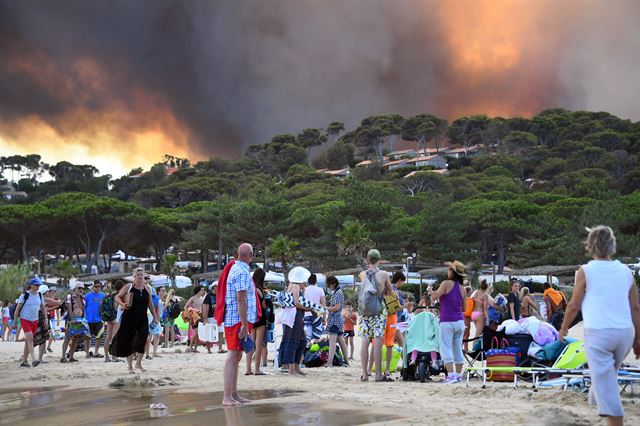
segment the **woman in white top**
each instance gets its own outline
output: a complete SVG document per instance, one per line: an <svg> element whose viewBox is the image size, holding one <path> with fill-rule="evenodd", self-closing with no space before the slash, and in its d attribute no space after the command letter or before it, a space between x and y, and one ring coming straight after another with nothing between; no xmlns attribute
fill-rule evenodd
<svg viewBox="0 0 640 426"><path fill-rule="evenodd" d="M599 416L607 417L608 425L622 425L624 413L618 390L617 371L632 347L637 358L640 358L640 306L636 287L630 269L618 261L614 261L610 258L616 252L616 240L610 227L600 225L592 229L586 228L589 233L585 247L593 259L576 272L575 285L571 300L567 306L563 323L559 332L562 339L567 335L569 326L581 309L583 314L585 347L591 379L589 398L591 404L597 403Z"/></svg>

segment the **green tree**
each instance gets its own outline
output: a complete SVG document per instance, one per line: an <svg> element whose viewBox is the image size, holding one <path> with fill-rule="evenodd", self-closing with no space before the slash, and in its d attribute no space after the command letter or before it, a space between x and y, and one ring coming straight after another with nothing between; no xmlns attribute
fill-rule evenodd
<svg viewBox="0 0 640 426"><path fill-rule="evenodd" d="M447 121L430 114L420 114L406 120L402 127L402 138L406 140L417 142L417 150L423 149L425 156L427 147L429 141L434 140L436 149L439 150L443 136L447 134Z"/></svg>
<svg viewBox="0 0 640 426"><path fill-rule="evenodd" d="M373 246L373 242L370 238L370 233L366 225L357 220L345 221L341 228L336 234L338 241L338 253L350 256L354 256L359 265L365 270L367 266L365 252Z"/></svg>
<svg viewBox="0 0 640 426"><path fill-rule="evenodd" d="M26 263L21 263L13 265L9 265L4 269L0 271L0 299L13 301L18 293L21 292L28 277L31 271L30 265Z"/></svg>
<svg viewBox="0 0 640 426"><path fill-rule="evenodd" d="M343 132L345 129L344 123L340 122L331 122L327 127L326 132L330 140L331 144L332 145L336 143L337 139L341 132Z"/></svg>
<svg viewBox="0 0 640 426"><path fill-rule="evenodd" d="M284 275L284 285L288 284L288 274L291 261L295 257L301 253L298 249L299 242L281 234L276 237L269 239L269 244L266 249L267 256L279 260L282 264Z"/></svg>
<svg viewBox="0 0 640 426"><path fill-rule="evenodd" d="M301 147L306 149L306 153L307 157L309 156L312 148L324 144L327 140L327 136L322 133L319 129L310 128L304 130L296 136L296 141L297 145Z"/></svg>
<svg viewBox="0 0 640 426"><path fill-rule="evenodd" d="M404 119L400 115L394 114L388 115L378 115L369 117L362 120L361 124L355 131L353 141L355 145L361 148L367 153L374 153L379 162L382 162L383 154L383 148L386 141L390 138L400 135Z"/></svg>
<svg viewBox="0 0 640 426"><path fill-rule="evenodd" d="M170 280L172 288L176 290L176 282L175 278L177 274L178 270L177 264L178 256L174 254L165 254L163 257L162 268L162 272L168 276Z"/></svg>

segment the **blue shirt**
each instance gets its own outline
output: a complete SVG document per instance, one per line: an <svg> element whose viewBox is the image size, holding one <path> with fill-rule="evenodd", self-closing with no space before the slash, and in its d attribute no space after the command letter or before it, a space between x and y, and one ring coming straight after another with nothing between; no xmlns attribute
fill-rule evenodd
<svg viewBox="0 0 640 426"><path fill-rule="evenodd" d="M100 311L100 306L105 294L101 292L99 293L89 292L84 298L86 303L85 314L86 319L88 323L97 323L102 322L99 311Z"/></svg>
<svg viewBox="0 0 640 426"><path fill-rule="evenodd" d="M153 293L152 296L152 302L154 306L156 309L156 311L158 307L160 302L160 297L155 293Z"/></svg>
<svg viewBox="0 0 640 426"><path fill-rule="evenodd" d="M251 277L249 264L241 261L237 260L229 272L227 283L225 302L225 318L224 322L225 326L232 326L240 322L240 317L238 309L238 291L246 291L247 317L247 322L251 324L257 321L256 297L254 284Z"/></svg>

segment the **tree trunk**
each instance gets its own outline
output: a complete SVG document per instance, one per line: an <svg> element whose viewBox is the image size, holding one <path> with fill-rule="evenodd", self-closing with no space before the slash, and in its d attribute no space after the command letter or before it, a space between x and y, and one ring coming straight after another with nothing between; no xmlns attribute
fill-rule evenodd
<svg viewBox="0 0 640 426"><path fill-rule="evenodd" d="M222 268L223 244L222 232L219 233L218 246L217 269L219 272Z"/></svg>
<svg viewBox="0 0 640 426"><path fill-rule="evenodd" d="M22 258L24 263L29 263L28 260L27 241L27 239L26 234L22 234L22 248L21 246L22 252Z"/></svg>
<svg viewBox="0 0 640 426"><path fill-rule="evenodd" d="M101 230L103 229L100 230L101 234L96 247L95 258L95 263L99 273L99 266L98 264L101 253L103 243L106 237L106 234L107 230Z"/></svg>
<svg viewBox="0 0 640 426"><path fill-rule="evenodd" d="M502 241L497 242L497 266L498 270L497 271L498 274L502 274L504 271L505 258L505 254L506 248Z"/></svg>

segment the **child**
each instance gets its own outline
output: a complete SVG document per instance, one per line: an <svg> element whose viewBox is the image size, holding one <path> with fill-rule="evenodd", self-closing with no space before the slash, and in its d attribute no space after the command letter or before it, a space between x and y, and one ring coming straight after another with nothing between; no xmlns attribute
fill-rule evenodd
<svg viewBox="0 0 640 426"><path fill-rule="evenodd" d="M350 360L355 359L353 358L354 352L354 328L357 323L358 318L356 313L354 312L352 302L345 302L345 309L343 310L344 324L344 331L343 335L345 339L346 346L349 353L344 355Z"/></svg>

